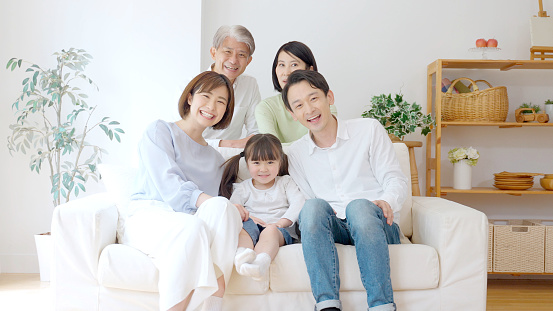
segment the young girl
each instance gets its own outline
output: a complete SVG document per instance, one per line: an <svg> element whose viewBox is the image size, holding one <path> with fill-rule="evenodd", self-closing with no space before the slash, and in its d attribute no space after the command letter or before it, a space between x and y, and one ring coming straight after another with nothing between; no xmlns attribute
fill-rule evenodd
<svg viewBox="0 0 553 311"><path fill-rule="evenodd" d="M278 252L279 247L293 243L293 237L297 237L291 226L296 222L305 199L295 182L288 174L288 162L287 157L284 153L280 141L273 134L257 134L250 138L243 152L227 160L220 188L221 195L230 198L230 202L244 206L249 213L249 218L243 222L243 228L239 235L239 240L234 262L238 273L259 280L263 279L266 274L270 264ZM240 183L234 184L238 176L240 157L245 157L251 178Z"/></svg>

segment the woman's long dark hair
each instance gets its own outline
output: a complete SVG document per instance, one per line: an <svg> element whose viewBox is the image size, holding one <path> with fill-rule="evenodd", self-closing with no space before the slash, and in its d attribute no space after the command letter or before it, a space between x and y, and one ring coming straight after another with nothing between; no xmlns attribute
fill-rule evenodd
<svg viewBox="0 0 553 311"><path fill-rule="evenodd" d="M221 196L228 198L232 195L233 185L237 179L239 171L240 158L244 155L246 162L249 160L256 161L267 161L271 160L280 162L280 166L278 176L288 175L288 160L287 156L283 151L281 143L277 137L271 134L256 134L249 139L243 151L238 155L232 157L223 163L225 167L219 190Z"/></svg>

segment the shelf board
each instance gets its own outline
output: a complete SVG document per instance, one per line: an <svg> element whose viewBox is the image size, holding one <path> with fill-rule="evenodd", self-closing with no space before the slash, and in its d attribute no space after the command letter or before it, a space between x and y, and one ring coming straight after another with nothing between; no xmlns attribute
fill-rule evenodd
<svg viewBox="0 0 553 311"><path fill-rule="evenodd" d="M438 63L441 62L444 69L498 69L504 71L514 69L553 69L553 61L549 60L481 60L471 59L467 60L459 59L439 59L433 64L429 65L429 68L436 68Z"/></svg>
<svg viewBox="0 0 553 311"><path fill-rule="evenodd" d="M553 123L549 123L527 122L522 123L514 122L473 122L451 121L443 121L439 123L441 123L442 127L449 126L497 126L501 128L524 127L552 127Z"/></svg>
<svg viewBox="0 0 553 311"><path fill-rule="evenodd" d="M513 195L532 194L553 194L553 191L545 190L541 188L531 188L527 190L501 190L494 187L474 187L469 190L464 190L454 189L451 187L441 187L441 194L444 195L448 193L464 193L487 194L509 194Z"/></svg>

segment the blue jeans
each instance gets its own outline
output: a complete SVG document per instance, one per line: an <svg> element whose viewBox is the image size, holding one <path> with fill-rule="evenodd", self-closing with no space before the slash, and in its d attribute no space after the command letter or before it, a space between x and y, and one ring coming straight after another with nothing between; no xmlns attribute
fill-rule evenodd
<svg viewBox="0 0 553 311"><path fill-rule="evenodd" d="M262 226L257 224L250 218L247 221L243 222L243 228L249 235L252 239L254 247L255 246L259 240L259 239L261 232L266 228ZM288 245L293 244L293 239L286 229L284 228L278 228L281 233L283 236L285 243L284 245Z"/></svg>
<svg viewBox="0 0 553 311"><path fill-rule="evenodd" d="M341 308L339 297L340 282L339 275L339 261L335 243L355 246L362 281L367 293L367 302L370 310L395 310L390 273L388 244L400 244L400 227L395 223L391 226L387 224L381 209L373 203L365 199L358 199L349 203L346 208L346 219L337 218L329 203L321 199L311 199L306 201L300 213L298 222L301 234L302 247L313 294L316 301L316 310L331 307Z"/></svg>

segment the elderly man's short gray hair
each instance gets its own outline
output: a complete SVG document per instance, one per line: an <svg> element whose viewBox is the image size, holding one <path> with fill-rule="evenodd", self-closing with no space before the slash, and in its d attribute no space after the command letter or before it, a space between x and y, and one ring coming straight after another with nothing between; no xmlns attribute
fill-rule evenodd
<svg viewBox="0 0 553 311"><path fill-rule="evenodd" d="M233 37L236 41L244 43L248 46L250 56L254 54L255 48L255 44L254 39L252 35L248 29L243 26L239 25L231 25L233 26L224 25L219 28L215 34L213 40L213 45L217 50L223 42L227 37Z"/></svg>

